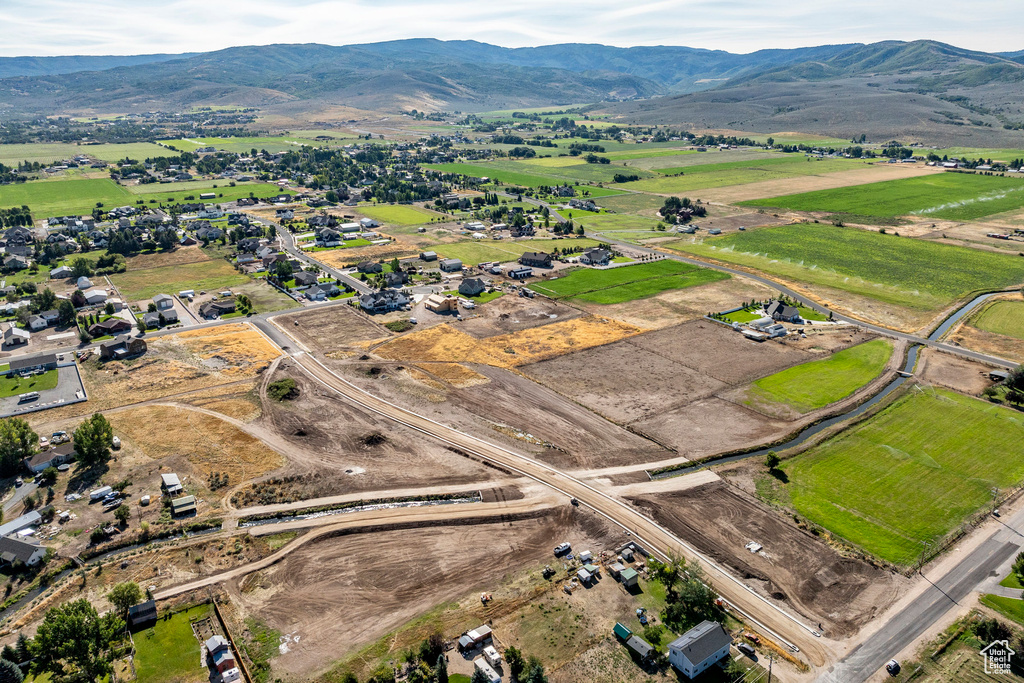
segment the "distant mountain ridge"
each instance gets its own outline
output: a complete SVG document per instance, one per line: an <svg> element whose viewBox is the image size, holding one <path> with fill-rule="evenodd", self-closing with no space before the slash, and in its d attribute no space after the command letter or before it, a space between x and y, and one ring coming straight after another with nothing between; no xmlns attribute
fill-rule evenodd
<svg viewBox="0 0 1024 683"><path fill-rule="evenodd" d="M197 53L185 53L181 54L160 54L117 56L94 56L4 57L0 58L0 79L25 76L48 76L66 74L84 71L100 71L123 66L131 66L190 57Z"/></svg>

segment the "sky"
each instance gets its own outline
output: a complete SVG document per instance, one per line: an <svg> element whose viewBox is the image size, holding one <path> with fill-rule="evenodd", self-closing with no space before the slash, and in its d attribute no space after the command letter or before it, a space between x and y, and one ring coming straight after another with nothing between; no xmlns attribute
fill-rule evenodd
<svg viewBox="0 0 1024 683"><path fill-rule="evenodd" d="M517 0L502 4L489 0L113 0L0 0L0 56L89 55L200 52L242 45L312 42L339 45L408 38L476 40L514 48L568 42L599 43L624 47L640 45L680 45L744 53L766 48L785 48L838 43L931 39L981 51L1015 51L1024 49L1024 2L1017 0L704 0Z"/></svg>

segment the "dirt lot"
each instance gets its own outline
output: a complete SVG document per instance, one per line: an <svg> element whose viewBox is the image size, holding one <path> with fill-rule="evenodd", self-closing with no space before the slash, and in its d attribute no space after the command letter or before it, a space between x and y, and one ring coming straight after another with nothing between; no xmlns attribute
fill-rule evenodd
<svg viewBox="0 0 1024 683"><path fill-rule="evenodd" d="M963 347L1009 360L1024 362L1024 341L1007 336L986 331L964 324L959 327L953 334L949 336L948 341Z"/></svg>
<svg viewBox="0 0 1024 683"><path fill-rule="evenodd" d="M271 627L292 638L287 651L272 660L276 676L305 680L441 603L462 599L462 604L437 612L428 627L441 629L446 637L456 637L464 630L519 606L533 593L522 594L501 584L517 573L551 557L551 547L562 540L601 548L611 544L609 532L590 516L582 526L573 522L579 515L565 508L550 516L496 524L426 528L414 531L390 531L326 538L301 548L281 562L228 588L240 612L256 615ZM396 638L385 646L381 654L397 656L409 643ZM486 610L480 604L479 591L491 591L496 599Z"/></svg>
<svg viewBox="0 0 1024 683"><path fill-rule="evenodd" d="M639 497L631 499L650 513L654 518L713 558L730 566L771 597L804 614L814 623L821 622L828 637L839 638L852 634L862 625L883 612L907 585L905 579L876 568L862 561L840 556L821 539L790 524L780 516L722 482L676 493ZM743 547L752 540L762 544L764 549L755 555Z"/></svg>
<svg viewBox="0 0 1024 683"><path fill-rule="evenodd" d="M379 417L338 398L290 367L290 363L284 361L271 379L291 377L296 380L300 394L297 399L283 402L268 401L258 425L279 436L288 450L288 463L281 475L303 476L307 497L407 487L484 482L502 475L497 471L478 464L394 423L382 421Z"/></svg>
<svg viewBox="0 0 1024 683"><path fill-rule="evenodd" d="M513 333L558 321L565 321L580 317L583 313L575 308L547 299L538 297L531 299L510 294L504 296L482 305L475 309L476 316L454 324L456 328L478 339Z"/></svg>
<svg viewBox="0 0 1024 683"><path fill-rule="evenodd" d="M394 335L350 307L345 305L318 309L280 316L274 319L287 329L288 334L293 336L309 348L321 351L326 354L332 354L364 347L365 342L385 340Z"/></svg>
<svg viewBox="0 0 1024 683"><path fill-rule="evenodd" d="M973 396L980 396L984 390L995 383L988 378L990 366L929 348L924 350L921 354L916 371L917 377L926 383L944 387Z"/></svg>

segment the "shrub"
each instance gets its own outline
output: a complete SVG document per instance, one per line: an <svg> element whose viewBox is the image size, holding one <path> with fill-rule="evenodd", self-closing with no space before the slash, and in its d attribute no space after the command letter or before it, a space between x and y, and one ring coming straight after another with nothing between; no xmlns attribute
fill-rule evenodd
<svg viewBox="0 0 1024 683"><path fill-rule="evenodd" d="M290 378L285 378L269 383L267 390L268 396L278 401L290 400L297 397L299 393L295 380Z"/></svg>

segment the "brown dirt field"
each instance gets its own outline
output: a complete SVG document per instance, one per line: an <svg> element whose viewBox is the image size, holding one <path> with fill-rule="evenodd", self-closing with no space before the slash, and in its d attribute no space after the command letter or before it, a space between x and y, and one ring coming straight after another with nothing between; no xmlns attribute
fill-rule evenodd
<svg viewBox="0 0 1024 683"><path fill-rule="evenodd" d="M478 339L484 339L495 336L509 334L559 321L565 321L580 317L583 313L575 308L544 298L537 297L532 299L508 294L480 306L475 311L477 316L452 324L458 329Z"/></svg>
<svg viewBox="0 0 1024 683"><path fill-rule="evenodd" d="M129 441L144 455L154 460L161 460L170 456L183 455L192 465L195 472L204 480L212 472L228 472L232 482L236 484L255 478L280 467L285 463L284 457L267 446L260 440L229 423L206 414L168 406L148 406L115 413L109 417L115 430L125 441Z"/></svg>
<svg viewBox="0 0 1024 683"><path fill-rule="evenodd" d="M605 419L556 392L510 370L483 365L471 365L472 370L485 377L489 382L461 389L446 386L434 380L425 387L423 379L395 369L390 363L382 373L371 378L366 370L374 365L335 364L334 369L365 390L412 409L421 415L466 431L492 442L502 443L560 467L587 468L655 461L673 457L673 453ZM437 364L422 364L428 371Z"/></svg>
<svg viewBox="0 0 1024 683"><path fill-rule="evenodd" d="M420 250L415 243L405 241L401 236L390 235L395 238L393 242L387 245L355 247L344 249L337 249L315 252L314 257L319 261L333 267L339 268L355 264L360 261L367 260L377 261L395 258L405 258L418 255Z"/></svg>
<svg viewBox="0 0 1024 683"><path fill-rule="evenodd" d="M252 422L260 416L261 408L256 392L256 381L251 382L215 387L207 391L198 392L181 398L178 402L192 405L214 411L244 422Z"/></svg>
<svg viewBox="0 0 1024 683"><path fill-rule="evenodd" d="M921 353L916 372L917 377L922 381L930 384L944 387L973 396L981 396L984 389L995 384L988 377L988 373L992 368L985 364L973 361L929 348Z"/></svg>
<svg viewBox="0 0 1024 683"><path fill-rule="evenodd" d="M824 624L826 634L834 639L852 635L861 626L882 613L908 584L903 578L872 566L860 560L843 557L821 539L790 524L784 518L722 482L676 493L639 497L631 499L653 515L655 519L707 554L731 567L759 587L763 593L806 615L812 622ZM752 554L743 547L752 540L764 545L762 553Z"/></svg>
<svg viewBox="0 0 1024 683"><path fill-rule="evenodd" d="M402 336L376 348L374 352L381 357L394 360L455 362L469 362L509 368L614 342L640 333L639 329L616 321L596 316L588 316L525 330L512 334L501 335L479 340L446 324L439 325Z"/></svg>
<svg viewBox="0 0 1024 683"><path fill-rule="evenodd" d="M727 310L744 301L770 298L775 290L745 278L733 277L728 279L699 286L667 291L651 297L618 304L602 305L578 301L577 305L591 313L604 315L644 329L661 329L702 317L711 311Z"/></svg>
<svg viewBox="0 0 1024 683"><path fill-rule="evenodd" d="M290 450L287 465L281 474L304 477L308 497L440 484L462 484L489 481L502 474L450 451L417 433L367 412L340 399L292 368L289 361L281 364L271 379L290 377L296 380L300 393L297 399L283 402L267 401L258 425L277 435ZM368 446L363 439L374 433L384 434L386 442Z"/></svg>
<svg viewBox="0 0 1024 683"><path fill-rule="evenodd" d="M349 535L311 542L276 565L228 587L229 593L240 612L252 614L293 639L288 650L271 660L275 676L307 680L438 605L458 599L461 603L444 608L418 630L390 639L379 654L396 657L436 627L448 638L457 637L463 630L517 608L534 595L534 589L508 582L518 573L550 558L552 546L562 540L602 547L607 543L607 529L592 520L581 527L574 521L581 516L565 509L546 517L493 524L441 527ZM486 608L479 603L479 591L489 590L496 599ZM373 663L351 662L361 675L367 673L359 668Z"/></svg>
<svg viewBox="0 0 1024 683"><path fill-rule="evenodd" d="M418 367L432 377L437 378L457 388L467 388L482 384L486 384L490 381L488 377L475 371L464 365L455 363L432 363L428 364L419 364Z"/></svg>
<svg viewBox="0 0 1024 683"><path fill-rule="evenodd" d="M170 252L160 252L149 254L140 254L127 259L127 267L129 271L133 271L152 268L201 262L211 260L209 256L197 245L179 247Z"/></svg>
<svg viewBox="0 0 1024 683"><path fill-rule="evenodd" d="M269 362L281 355L280 351L268 341L263 335L247 324L230 324L212 328L190 331L185 331L170 337L172 341L180 344L188 351L201 359L203 365L219 371L228 376L240 378L255 376L259 368L265 368Z"/></svg>
<svg viewBox="0 0 1024 683"><path fill-rule="evenodd" d="M702 201L730 203L791 194L858 185L896 179L914 177L939 172L932 168L921 165L893 164L878 164L853 170L810 176L803 176L704 190L700 192Z"/></svg>
<svg viewBox="0 0 1024 683"><path fill-rule="evenodd" d="M773 419L741 405L714 396L698 402L681 405L632 423L632 428L676 449L689 459L749 447L780 438L795 428L794 423L780 419Z"/></svg>
<svg viewBox="0 0 1024 683"><path fill-rule="evenodd" d="M757 212L746 212L735 215L714 216L709 219L700 220L699 224L702 229L718 228L724 232L738 231L741 226L746 228L778 225L790 222L786 219L767 212L763 213Z"/></svg>
<svg viewBox="0 0 1024 683"><path fill-rule="evenodd" d="M326 354L363 347L364 342L384 340L394 336L389 331L348 306L343 305L317 309L279 316L275 320L308 348L319 350Z"/></svg>
<svg viewBox="0 0 1024 683"><path fill-rule="evenodd" d="M1012 361L1024 362L1024 340L982 330L966 324L960 326L948 339L948 341L963 347Z"/></svg>

